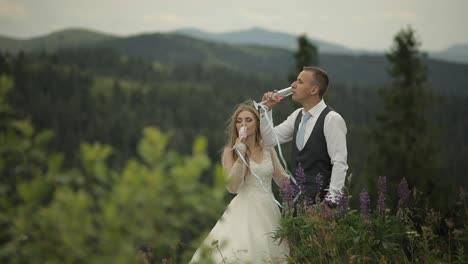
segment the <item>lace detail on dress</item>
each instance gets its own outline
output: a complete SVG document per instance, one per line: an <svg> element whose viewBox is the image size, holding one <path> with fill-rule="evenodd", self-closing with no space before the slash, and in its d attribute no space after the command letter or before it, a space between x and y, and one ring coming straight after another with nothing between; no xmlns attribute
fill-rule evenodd
<svg viewBox="0 0 468 264"><path fill-rule="evenodd" d="M274 169L272 160L269 151L264 147L263 154L263 158L262 162L258 164L252 160L250 160L250 170L254 172L262 181L263 185L259 182L258 178L250 172L245 178L244 182L240 187L238 193L252 192L259 193L265 193L271 194L271 186L272 176ZM265 189L268 191L266 193Z"/></svg>

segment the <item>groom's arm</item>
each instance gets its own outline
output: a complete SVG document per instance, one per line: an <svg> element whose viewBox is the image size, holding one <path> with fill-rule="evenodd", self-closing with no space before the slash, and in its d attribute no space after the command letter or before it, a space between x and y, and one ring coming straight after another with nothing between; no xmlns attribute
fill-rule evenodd
<svg viewBox="0 0 468 264"><path fill-rule="evenodd" d="M324 134L326 139L328 152L331 160L332 166L331 183L330 181L329 192L330 196L326 198L332 202L336 202L336 200L342 193L348 168L347 159L347 145L346 140L347 128L344 119L336 112L332 111L325 117Z"/></svg>
<svg viewBox="0 0 468 264"><path fill-rule="evenodd" d="M277 155L276 151L274 147L270 147L269 149L274 169L272 177L276 184L281 188L285 182L289 184L290 177L285 171L280 162Z"/></svg>
<svg viewBox="0 0 468 264"><path fill-rule="evenodd" d="M273 124L272 111L262 112L265 110L260 110L260 130L264 146L276 146L277 142L275 137L275 133L278 138L279 144L282 144L291 141L293 137L294 127L294 123L298 113L302 109L298 109L290 115L284 122L277 126L273 128L272 126Z"/></svg>

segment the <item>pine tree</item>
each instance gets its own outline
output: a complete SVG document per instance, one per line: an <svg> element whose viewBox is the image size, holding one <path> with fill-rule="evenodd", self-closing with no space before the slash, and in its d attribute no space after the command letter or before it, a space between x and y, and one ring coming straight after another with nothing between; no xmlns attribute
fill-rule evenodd
<svg viewBox="0 0 468 264"><path fill-rule="evenodd" d="M421 43L417 38L413 29L409 27L400 31L395 37L393 46L386 56L390 64L389 73L392 79L391 86L382 88L379 92L383 100L383 110L377 117L377 126L373 128L372 134L376 144L376 155L372 155L370 166L374 167L371 179L375 179L378 175L386 175L389 180L389 185L396 189L398 182L405 176L408 180L409 184L421 190L427 195L431 195L435 188L435 178L438 174L435 141L429 118L430 114L430 107L434 100L428 83L427 70L423 62L424 54L419 51Z"/></svg>
<svg viewBox="0 0 468 264"><path fill-rule="evenodd" d="M318 65L319 61L318 52L318 48L312 43L307 39L306 35L302 35L298 37L298 50L294 54L294 56L296 63L295 67L292 73L290 73L288 77L288 81L291 82L295 81L299 72L301 72L304 66L311 66Z"/></svg>

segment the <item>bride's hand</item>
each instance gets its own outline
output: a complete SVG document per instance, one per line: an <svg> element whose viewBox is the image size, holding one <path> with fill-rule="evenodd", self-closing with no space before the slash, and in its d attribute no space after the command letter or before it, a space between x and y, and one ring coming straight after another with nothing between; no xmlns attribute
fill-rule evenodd
<svg viewBox="0 0 468 264"><path fill-rule="evenodd" d="M245 138L243 137L238 137L236 140L236 142L234 146L234 148L238 151L243 155L246 153L247 148L244 142L245 140Z"/></svg>
<svg viewBox="0 0 468 264"><path fill-rule="evenodd" d="M246 143L244 143L245 139L244 137L238 137L236 140L235 146L236 145L240 143L244 144Z"/></svg>

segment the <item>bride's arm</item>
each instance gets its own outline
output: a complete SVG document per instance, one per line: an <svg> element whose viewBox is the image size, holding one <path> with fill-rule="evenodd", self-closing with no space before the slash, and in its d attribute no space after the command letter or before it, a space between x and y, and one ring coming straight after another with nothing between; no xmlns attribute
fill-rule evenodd
<svg viewBox="0 0 468 264"><path fill-rule="evenodd" d="M274 168L273 176L272 177L276 184L280 187L284 181L289 182L290 177L285 171L283 167L280 163L275 150L274 147L270 147L269 149L273 164Z"/></svg>
<svg viewBox="0 0 468 264"><path fill-rule="evenodd" d="M226 186L227 190L231 193L237 193L239 187L243 182L245 176L247 172L247 168L240 158L234 160L231 152L235 150L224 149L222 157L222 164L225 176L227 177L227 182Z"/></svg>

